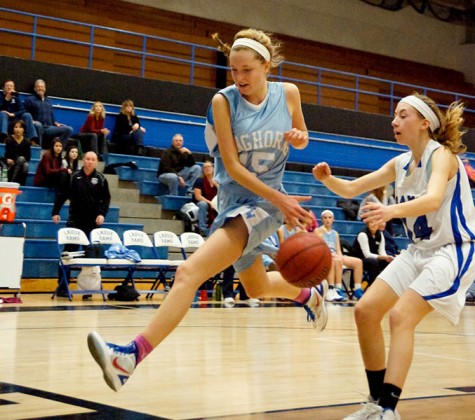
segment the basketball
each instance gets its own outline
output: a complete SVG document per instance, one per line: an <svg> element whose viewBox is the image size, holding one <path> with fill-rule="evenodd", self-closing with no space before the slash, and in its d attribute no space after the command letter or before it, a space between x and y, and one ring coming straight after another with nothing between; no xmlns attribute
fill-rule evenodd
<svg viewBox="0 0 475 420"><path fill-rule="evenodd" d="M315 286L321 283L327 276L331 268L332 258L330 249L322 238L312 233L300 232L291 236L283 242L277 254L276 263L278 270L286 281L295 286L302 288Z"/></svg>

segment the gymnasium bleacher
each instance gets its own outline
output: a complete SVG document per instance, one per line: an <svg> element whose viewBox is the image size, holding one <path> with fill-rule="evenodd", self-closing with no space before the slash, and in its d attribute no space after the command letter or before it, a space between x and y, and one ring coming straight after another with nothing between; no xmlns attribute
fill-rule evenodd
<svg viewBox="0 0 475 420"><path fill-rule="evenodd" d="M149 156L131 156L115 154L112 146L102 166L133 161L137 164L138 170L123 166L116 168L116 175L107 175L112 192L112 204L104 226L114 229L120 235L126 229L140 229L151 235L158 230L170 230L180 234L183 228L181 220L173 220L173 214L190 198L168 196L156 177L160 151L169 146L172 135L178 132L184 135L186 146L196 154L200 161L207 152L204 137L205 118L201 116L140 107L136 107L136 111L147 130L145 141ZM313 178L309 168L317 162L327 161L338 175L354 176L373 170L406 149L392 141L330 133L311 131L309 146L303 151L291 149L288 168L284 176L284 186L290 194L310 195L312 199L306 204L314 211L318 219L324 209L331 209L335 215L335 228L344 240L352 242L356 235L364 226L362 222L345 220L343 212L337 205L338 198ZM32 187L33 178L40 158L40 150L34 147L26 186L21 188L22 193L17 198L17 220L27 224L23 278L41 279L57 277L56 234L59 227L63 227L67 218L67 205L61 212L62 223L55 225L51 220L51 210L55 195L51 189ZM63 89L71 88L70 79L78 80L80 85L85 71L91 73L90 80L111 88L116 80L114 75L104 73L104 79L99 80L98 72L90 70L45 66L41 63L24 62L22 66L7 57L4 61L6 68L20 69L24 87L27 70L36 67L40 68ZM73 127L77 133L85 120L93 101L54 96L50 96L54 104L56 119ZM202 110L202 103L209 100L203 97L198 103L198 90L191 91L177 84L176 88L183 90L175 98L182 98L185 93L191 105ZM115 116L120 110L120 103L104 103L107 111L106 125L109 129L113 128ZM19 226L4 224L3 235L18 234ZM400 235L396 239L401 249L407 245L407 239ZM120 76L124 86L136 81L127 76ZM475 154L468 152L467 157L475 167ZM144 93L148 86L144 83L136 92ZM171 85L162 91L171 97ZM354 129L345 118L344 125L350 130ZM310 108L306 107L306 114L318 119L309 112ZM0 156L2 156L4 146L0 144ZM118 279L123 273L113 273ZM378 125L383 123L387 126L387 121L379 121ZM363 126L364 122L359 120L358 125Z"/></svg>
<svg viewBox="0 0 475 420"><path fill-rule="evenodd" d="M131 223L131 217L123 217L122 207L125 200L156 208L156 219L161 219L162 228L180 233L183 229L181 221L171 220L174 214L189 198L184 196L178 197L166 196L156 177L159 161L158 157L132 156L109 153L104 159L104 165L134 161L139 168L121 167L116 168L117 175L107 175L112 195L112 204L104 226L112 229L121 235L126 229L140 229L151 235L158 229L157 225L145 226L144 220L137 216L136 223ZM61 210L62 223L55 225L51 220L51 210L55 195L52 189L31 186L40 157L40 148L32 148L32 158L26 187L21 187L22 192L17 198L17 221L25 222L27 226L23 270L23 278L55 278L57 274L56 233L59 228L66 225L68 205ZM343 164L366 171L373 169L400 152L404 148L389 142L312 132L310 144L305 158L291 153L290 162L312 164L324 160L337 167ZM311 200L306 204L318 217L326 207L335 213L335 227L343 239L352 242L364 225L361 221L345 221L343 211L336 205L339 197L329 191L308 172L287 170L284 176L284 186L290 194L311 195ZM163 138L163 132L170 139L175 132L180 132L184 135L187 146L199 155L207 153L203 137L204 118L151 110L137 109L138 114L147 128L148 149L157 154L157 143L153 139ZM90 102L59 98L53 98L57 119L72 126L77 133L91 106ZM110 126L120 106L108 104L106 125ZM20 226L6 224L3 229L5 235L19 235ZM402 249L408 244L405 237L396 237L398 244ZM110 276L120 278L125 274L117 271ZM4 154L4 145L0 145L0 155ZM125 188L118 188L120 183Z"/></svg>

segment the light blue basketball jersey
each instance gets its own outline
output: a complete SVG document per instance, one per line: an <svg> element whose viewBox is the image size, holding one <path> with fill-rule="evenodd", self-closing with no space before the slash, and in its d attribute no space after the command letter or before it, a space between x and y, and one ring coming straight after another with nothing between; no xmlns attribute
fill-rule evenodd
<svg viewBox="0 0 475 420"><path fill-rule="evenodd" d="M337 242L336 231L332 229L329 233L326 229L323 235L323 239L330 249L332 253L336 253L337 251Z"/></svg>
<svg viewBox="0 0 475 420"><path fill-rule="evenodd" d="M234 84L218 92L227 98L230 108L231 126L238 152L240 163L264 183L275 189L283 191L282 180L289 151L289 147L285 139L285 132L292 128L292 120L287 107L284 85L280 83L268 82L268 95L258 107L244 100ZM205 137L210 153L215 159L215 178L219 185L218 196L218 207L221 211L213 224L212 231L222 226L228 218L241 216L248 227L249 233L248 243L240 260L234 264L237 272L247 269L262 252L260 244L283 224L283 216L279 209L237 183L227 172L222 161L215 131L211 105L208 110Z"/></svg>

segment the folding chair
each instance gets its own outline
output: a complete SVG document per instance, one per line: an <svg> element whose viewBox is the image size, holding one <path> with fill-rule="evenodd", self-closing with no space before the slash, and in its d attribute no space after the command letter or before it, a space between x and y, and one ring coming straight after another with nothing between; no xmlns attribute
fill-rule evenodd
<svg viewBox="0 0 475 420"><path fill-rule="evenodd" d="M85 249L90 243L85 233L80 229L69 227L58 229L57 238L58 254L59 258L58 262L61 270L61 277L57 287L52 296L52 300L62 287L67 291L70 302L73 294L101 294L105 302L105 292L102 287L102 282L99 290L78 290L70 291L68 279L72 270L80 270L84 267L99 266L106 264L106 260L102 258L92 258L84 257L85 253ZM78 247L77 251L68 252L63 250L65 245L74 245Z"/></svg>
<svg viewBox="0 0 475 420"><path fill-rule="evenodd" d="M102 270L117 271L126 271L127 275L121 284L126 285L130 282L136 291L133 274L136 264L134 261L124 258L105 258L105 265L100 267ZM91 244L97 244L103 246L107 245L122 244L122 241L119 236L114 230L107 228L96 228L90 232L90 240Z"/></svg>
<svg viewBox="0 0 475 420"><path fill-rule="evenodd" d="M152 286L154 285L156 280L158 280L160 284L166 285L166 272L170 265L170 261L167 259L162 259L158 258L157 251L149 237L145 232L137 230L128 230L123 233L123 244L130 249L135 249L140 255L142 259L140 262L135 265L132 275L134 275L136 271L157 271L157 276ZM153 294L158 293L166 293L166 289L162 291L157 289L140 292L138 293L147 293L147 298Z"/></svg>
<svg viewBox="0 0 475 420"><path fill-rule="evenodd" d="M168 291L168 286L166 282L166 276L168 272L175 272L178 267L183 261L183 257L178 259L174 258L170 258L171 251L180 252L180 257L182 254L181 252L183 247L179 237L174 233L170 231L158 231L154 233L154 246L158 256L161 257L165 257L167 262L167 267L163 268L159 276L151 287L150 291L157 290L161 283L164 285L165 291ZM150 294L147 298L154 296Z"/></svg>
<svg viewBox="0 0 475 420"><path fill-rule="evenodd" d="M204 238L200 235L196 233L192 232L186 232L179 235L182 243L182 250L183 258L185 259L205 243ZM200 288L201 291L206 290L207 292L211 292L215 289L216 285L220 278L221 273L218 274L206 280Z"/></svg>

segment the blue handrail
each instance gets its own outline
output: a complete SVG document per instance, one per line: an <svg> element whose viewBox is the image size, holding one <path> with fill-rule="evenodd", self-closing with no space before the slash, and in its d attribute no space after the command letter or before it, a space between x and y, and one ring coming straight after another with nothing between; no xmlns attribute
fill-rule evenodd
<svg viewBox="0 0 475 420"><path fill-rule="evenodd" d="M0 12L5 12L32 17L32 30L28 32L0 27L1 32L31 37L31 60L35 60L36 56L37 41L41 39L50 40L88 47L88 69L94 69L93 57L95 51L100 49L136 55L140 57L141 63L140 73L141 77L145 77L147 58L160 59L189 66L189 84L194 86L196 67L211 68L218 70L227 70L228 66L222 66L209 62L196 60L197 50L204 50L216 53L217 49L213 47L156 36L107 27L29 13L0 7ZM475 114L475 96L417 85L320 67L288 61L284 61L277 70L277 74L269 76L275 80L292 82L302 86L316 88L316 105L322 105L323 88L352 93L354 97L353 110L358 111L360 107L360 100L362 96L368 96L386 100L389 106L387 114L392 115L396 104L404 96L415 90L420 91L429 96L437 95L447 97L446 103L459 100L468 104L465 112ZM89 41L82 41L60 37L45 35L38 33L39 19L70 24L86 28L89 33ZM119 34L141 37L140 49L122 48L96 43L95 38L98 29ZM180 58L170 55L157 54L149 52L147 46L149 40L165 42L175 45L187 46L190 50L188 58ZM323 75L330 75L349 78L353 80L352 87L323 82ZM285 76L285 71L289 72L296 69L304 69L314 76L308 80ZM363 87L365 83L370 83L376 86L374 92ZM442 109L448 105L439 104Z"/></svg>

